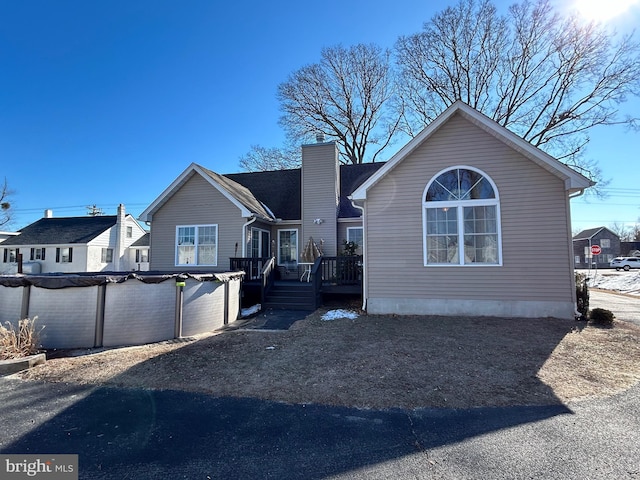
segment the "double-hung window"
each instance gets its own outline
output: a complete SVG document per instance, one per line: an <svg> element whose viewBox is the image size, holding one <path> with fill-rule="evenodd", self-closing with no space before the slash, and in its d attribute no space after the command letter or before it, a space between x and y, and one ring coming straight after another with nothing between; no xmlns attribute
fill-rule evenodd
<svg viewBox="0 0 640 480"><path fill-rule="evenodd" d="M217 249L218 225L177 226L176 233L176 266L190 265L209 266L217 266Z"/></svg>
<svg viewBox="0 0 640 480"><path fill-rule="evenodd" d="M501 265L501 241L499 200L497 190L491 179L481 171L471 167L455 167L441 172L434 177L427 186L423 199L424 261L425 266L436 265Z"/></svg>
<svg viewBox="0 0 640 480"><path fill-rule="evenodd" d="M73 247L57 247L56 250L56 263L73 263Z"/></svg>
<svg viewBox="0 0 640 480"><path fill-rule="evenodd" d="M109 263L113 262L113 249L111 248L102 248L101 255L101 262L104 263Z"/></svg>
<svg viewBox="0 0 640 480"><path fill-rule="evenodd" d="M357 245L356 254L362 254L363 240L363 227L347 227L347 242L351 243L352 242Z"/></svg>
<svg viewBox="0 0 640 480"><path fill-rule="evenodd" d="M45 255L46 249L44 248L31 248L30 251L30 259L31 261L38 260L45 260Z"/></svg>

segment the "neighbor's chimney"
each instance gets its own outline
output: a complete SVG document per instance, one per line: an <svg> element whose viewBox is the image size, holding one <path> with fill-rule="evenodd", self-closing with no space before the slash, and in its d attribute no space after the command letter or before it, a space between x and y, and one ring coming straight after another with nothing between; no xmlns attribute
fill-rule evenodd
<svg viewBox="0 0 640 480"><path fill-rule="evenodd" d="M116 242L114 254L114 267L116 271L122 271L124 267L124 257L126 249L126 216L124 204L119 204L117 209L116 230Z"/></svg>
<svg viewBox="0 0 640 480"><path fill-rule="evenodd" d="M317 133L316 134L316 142L319 143L324 143L325 141L325 137L324 133L320 132L319 132Z"/></svg>
<svg viewBox="0 0 640 480"><path fill-rule="evenodd" d="M44 218L53 218L53 211L50 209L46 209L44 212Z"/></svg>

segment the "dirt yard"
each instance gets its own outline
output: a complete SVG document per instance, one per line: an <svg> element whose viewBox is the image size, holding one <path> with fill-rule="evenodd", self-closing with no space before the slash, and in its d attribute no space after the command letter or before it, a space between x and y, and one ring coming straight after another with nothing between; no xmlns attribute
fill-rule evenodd
<svg viewBox="0 0 640 480"><path fill-rule="evenodd" d="M321 320L326 310L318 310L286 331L270 332L243 329L218 332L193 339L95 352L87 351L78 356L50 359L46 364L18 374L24 379L156 389L173 389L207 393L220 396L252 397L287 403L312 403L366 408L469 407L550 404L611 395L640 381L640 328L621 321L609 329L587 326L582 322L547 319L525 319L375 316L362 315L355 319Z"/></svg>

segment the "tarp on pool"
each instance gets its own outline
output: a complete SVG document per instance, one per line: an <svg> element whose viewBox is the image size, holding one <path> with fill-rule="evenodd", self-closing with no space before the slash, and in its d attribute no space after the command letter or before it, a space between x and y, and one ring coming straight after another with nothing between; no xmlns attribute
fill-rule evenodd
<svg viewBox="0 0 640 480"><path fill-rule="evenodd" d="M159 283L173 279L181 281L189 278L199 281L213 281L223 283L242 278L245 272L210 273L204 272L200 273L194 272L171 273L163 272L106 272L104 273L65 273L32 275L28 274L0 275L0 286L13 287L19 287L32 286L49 289L58 289L72 287L88 287L102 285L109 283L121 283L133 279L146 283Z"/></svg>

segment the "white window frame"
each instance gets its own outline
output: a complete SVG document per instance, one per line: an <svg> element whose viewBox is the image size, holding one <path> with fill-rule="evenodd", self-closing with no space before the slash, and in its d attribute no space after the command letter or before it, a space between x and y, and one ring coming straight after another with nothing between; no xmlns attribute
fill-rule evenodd
<svg viewBox="0 0 640 480"><path fill-rule="evenodd" d="M202 267L214 267L218 265L219 245L219 229L218 224L204 224L200 225L176 225L175 244L175 266L186 266L191 267L195 266ZM205 227L215 227L215 258L214 263L206 264L200 263L199 258L199 229ZM178 249L180 245L178 245L179 233L181 228L194 228L194 263L185 263L183 264L179 263L179 251Z"/></svg>
<svg viewBox="0 0 640 480"><path fill-rule="evenodd" d="M279 229L277 234L278 240L277 238L278 243L277 248L277 264L281 266L289 266L285 264L281 261L281 232L296 232L296 252L294 262L295 260L295 265L290 266L297 266L298 264L298 258L300 251L299 234L298 229L293 228L291 229Z"/></svg>
<svg viewBox="0 0 640 480"><path fill-rule="evenodd" d="M258 240L258 244L260 252L257 258L262 258L269 257L270 252L262 252L262 234L265 233L269 236L268 244L271 245L271 233L269 230L263 229L256 227L251 227L251 239L249 245L250 252L250 256L253 257L253 243L255 238L259 239ZM269 246L267 250L270 250Z"/></svg>
<svg viewBox="0 0 640 480"><path fill-rule="evenodd" d="M601 239L600 241L600 245L603 249L606 248L610 248L611 246L610 239Z"/></svg>
<svg viewBox="0 0 640 480"><path fill-rule="evenodd" d="M59 247L59 255L57 251L56 254L56 259L57 257L56 263L73 263L72 255L73 249L73 247Z"/></svg>
<svg viewBox="0 0 640 480"><path fill-rule="evenodd" d="M136 258L135 263L147 263L149 262L148 255L148 249L146 248L138 248L140 249L136 249Z"/></svg>
<svg viewBox="0 0 640 480"><path fill-rule="evenodd" d="M19 248L7 248L7 259L6 263L16 263L17 261L17 257L19 252Z"/></svg>
<svg viewBox="0 0 640 480"><path fill-rule="evenodd" d="M359 226L355 227L347 227L346 232L346 237L347 242L351 242L352 241L351 236L351 232L357 230L361 231L361 242L356 242L358 245L358 251L362 252L363 251L364 239L364 230L363 226Z"/></svg>
<svg viewBox="0 0 640 480"><path fill-rule="evenodd" d="M467 165L457 165L443 169L435 174L427 184L422 194L421 201L422 205L423 241L423 265L426 267L497 267L502 266L502 234L499 192L494 182L491 177L481 170ZM497 263L481 263L477 262L465 263L464 238L465 234L464 227L464 207L473 207L476 206L496 206L497 252ZM493 189L495 198L489 199L440 201L426 201L426 196L428 191L434 182L443 174L449 171L458 169L469 170L477 173L483 176L489 183ZM458 263L428 263L428 257L427 226L427 208L457 209Z"/></svg>
<svg viewBox="0 0 640 480"><path fill-rule="evenodd" d="M113 248L102 248L101 253L101 263L112 263L113 261Z"/></svg>
<svg viewBox="0 0 640 480"><path fill-rule="evenodd" d="M133 227L131 226L126 226L126 238L132 238L133 236Z"/></svg>

